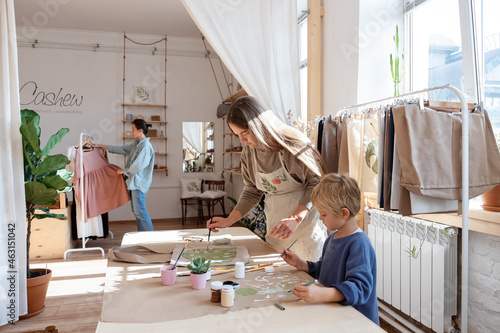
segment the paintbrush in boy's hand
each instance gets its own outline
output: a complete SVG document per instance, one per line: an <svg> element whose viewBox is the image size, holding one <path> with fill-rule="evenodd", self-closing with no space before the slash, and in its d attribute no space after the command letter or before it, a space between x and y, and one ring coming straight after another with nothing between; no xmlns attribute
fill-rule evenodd
<svg viewBox="0 0 500 333"><path fill-rule="evenodd" d="M298 239L296 239L286 250L281 253L280 257L282 257L285 253L286 251L290 250L291 247L296 243Z"/></svg>

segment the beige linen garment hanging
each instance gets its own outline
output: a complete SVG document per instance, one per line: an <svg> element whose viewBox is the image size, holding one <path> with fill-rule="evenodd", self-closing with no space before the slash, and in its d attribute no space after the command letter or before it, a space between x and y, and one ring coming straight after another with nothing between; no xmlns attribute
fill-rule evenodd
<svg viewBox="0 0 500 333"><path fill-rule="evenodd" d="M296 231L287 240L282 240L271 236L270 232L281 220L291 216L300 204L305 192L304 184L297 182L288 172L284 166L282 156L280 151L279 156L281 167L270 173L261 173L256 170L255 177L256 187L261 191L266 193L265 204L266 225L267 229L266 238L266 242L274 249L280 252L287 247L296 239L299 239L294 245L292 250L298 254L305 260L315 261L320 259L323 243L326 238L326 228L319 220L319 212L313 207L299 225ZM253 161L257 166L257 160Z"/></svg>
<svg viewBox="0 0 500 333"><path fill-rule="evenodd" d="M459 200L461 196L461 148L462 118L461 114L453 114L441 112L426 108L422 110L416 105L408 105L393 109L397 145L401 166L401 185L413 193L441 199ZM500 155L496 146L491 124L486 111L482 113L470 113L469 121L469 196L473 198L485 192L500 183Z"/></svg>
<svg viewBox="0 0 500 333"><path fill-rule="evenodd" d="M376 115L372 115L372 112L361 114L356 114L355 117L349 118L347 120L349 167L349 174L352 178L356 179L362 192L377 192L378 168L378 159L377 155L378 147L378 135L377 131L378 127Z"/></svg>

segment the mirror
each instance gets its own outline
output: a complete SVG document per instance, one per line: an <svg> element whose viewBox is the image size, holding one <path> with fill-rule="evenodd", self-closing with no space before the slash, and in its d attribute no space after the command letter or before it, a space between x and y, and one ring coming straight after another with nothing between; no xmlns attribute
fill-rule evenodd
<svg viewBox="0 0 500 333"><path fill-rule="evenodd" d="M214 172L214 122L182 122L183 144L183 172Z"/></svg>

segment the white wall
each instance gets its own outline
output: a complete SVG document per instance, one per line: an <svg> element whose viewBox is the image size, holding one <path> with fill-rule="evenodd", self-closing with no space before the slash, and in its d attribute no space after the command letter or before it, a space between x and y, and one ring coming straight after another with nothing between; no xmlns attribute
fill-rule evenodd
<svg viewBox="0 0 500 333"><path fill-rule="evenodd" d="M469 283L469 332L473 333L488 332L497 332L500 325L500 238L476 232L469 232Z"/></svg>
<svg viewBox="0 0 500 333"><path fill-rule="evenodd" d="M322 19L322 40L323 44L322 65L323 69L322 100L322 115L326 115L335 114L340 107L356 104L357 100L358 64L358 39L357 32L359 23L359 0L350 1L334 0L323 1L324 11L324 15Z"/></svg>
<svg viewBox="0 0 500 333"><path fill-rule="evenodd" d="M392 96L393 88L389 62L389 56L393 49L393 37L397 23L400 29L400 49L404 48L404 39L402 13L402 2L398 0L360 0L347 2L338 0L323 1L324 11L324 16L322 20L323 56L323 88L322 115L335 114L340 108Z"/></svg>
<svg viewBox="0 0 500 333"><path fill-rule="evenodd" d="M35 82L37 86L36 94L43 92L51 97L62 89L60 96L68 94L77 98L78 104L68 105L43 105L39 104L42 94L33 102L34 83L29 83L21 92L22 108L32 109L41 114L42 144L61 127L67 127L71 130L55 152L66 154L67 148L78 144L80 131L92 134L96 142L122 146L122 102L123 34L39 29L36 38L40 42L38 47L19 47L19 65L20 87L29 82ZM206 178L217 179L221 177L222 163L222 121L216 117L216 109L221 99L208 60L202 55L204 48L201 39L177 38L171 36L168 40L167 63L167 114L168 160L169 176L155 171L152 186L147 195L147 209L153 219L180 217L180 178ZM183 121L213 121L215 125L215 172L187 174L182 173L182 141L181 130ZM126 94L130 94L132 85L143 83L157 84L154 94L157 103L163 103L163 55L127 53ZM117 50L109 52L67 49L43 48L43 44L48 41L61 43L94 44L117 46ZM134 220L128 204L110 212L110 220ZM163 37L127 34L131 38L141 41L154 41ZM124 159L119 155L110 154L109 162L124 166ZM136 111L148 120L150 115L160 113L148 109ZM220 67L217 60L214 66L219 75ZM152 139L152 145L160 143ZM193 209L189 215L197 214ZM220 75L219 81L225 82Z"/></svg>

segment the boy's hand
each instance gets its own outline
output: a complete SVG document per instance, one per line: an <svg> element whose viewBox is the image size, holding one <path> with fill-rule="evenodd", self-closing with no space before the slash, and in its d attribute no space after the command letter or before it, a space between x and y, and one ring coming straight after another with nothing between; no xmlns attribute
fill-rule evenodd
<svg viewBox="0 0 500 333"><path fill-rule="evenodd" d="M290 265L297 268L297 269L302 270L306 272L308 272L308 267L309 267L306 261L301 258L295 253L293 251L284 249L284 253L282 257L285 261L286 262Z"/></svg>
<svg viewBox="0 0 500 333"><path fill-rule="evenodd" d="M296 285L292 291L292 293L301 299L308 303L315 303L324 302L323 297L324 292L326 288L321 287L314 285L306 286L300 285Z"/></svg>

